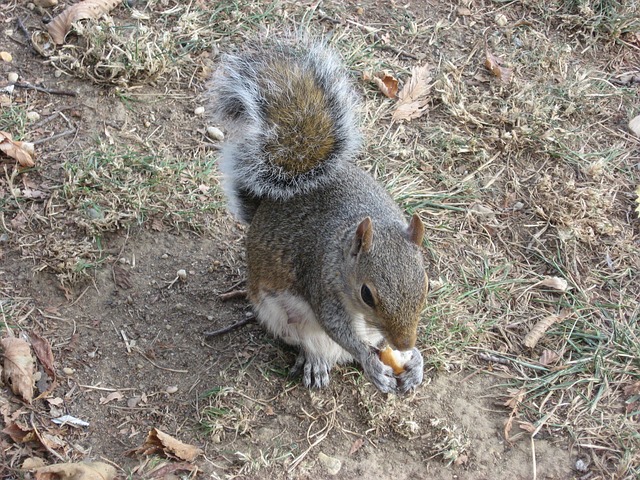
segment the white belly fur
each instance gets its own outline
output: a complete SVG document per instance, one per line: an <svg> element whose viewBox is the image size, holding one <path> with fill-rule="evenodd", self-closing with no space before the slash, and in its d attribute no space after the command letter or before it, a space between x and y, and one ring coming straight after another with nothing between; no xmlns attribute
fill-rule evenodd
<svg viewBox="0 0 640 480"><path fill-rule="evenodd" d="M271 334L291 345L300 347L307 355L322 358L330 365L338 363L347 363L353 361L352 355L345 350L330 338L318 322L316 317L309 304L301 297L285 292L275 294L260 292L259 300L254 306L255 312L258 319L267 329ZM364 323L362 319L354 319L356 326L355 331L359 333L366 329L358 327ZM366 342L372 345L378 343L381 336L375 334Z"/></svg>

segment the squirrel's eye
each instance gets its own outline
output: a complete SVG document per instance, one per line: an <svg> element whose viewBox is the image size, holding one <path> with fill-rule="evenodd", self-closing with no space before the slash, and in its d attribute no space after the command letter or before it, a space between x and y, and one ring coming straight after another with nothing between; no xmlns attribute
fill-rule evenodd
<svg viewBox="0 0 640 480"><path fill-rule="evenodd" d="M361 297L364 303L371 307L371 308L375 308L375 305L373 296L371 291L367 285L363 284L361 288Z"/></svg>

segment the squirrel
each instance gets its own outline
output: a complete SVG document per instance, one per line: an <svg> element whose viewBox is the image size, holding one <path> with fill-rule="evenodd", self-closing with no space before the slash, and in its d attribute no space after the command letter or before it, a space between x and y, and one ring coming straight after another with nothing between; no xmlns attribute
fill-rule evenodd
<svg viewBox="0 0 640 480"><path fill-rule="evenodd" d="M403 393L418 386L423 380L423 357L415 346L419 317L425 303L428 285L421 248L425 228L417 213L407 222L401 210L374 178L354 163L362 141L355 113L360 103L337 54L323 43L279 41L257 43L237 54L224 54L212 78L211 89L213 118L227 127L227 139L221 147L219 162L223 187L231 214L249 226L246 235L247 295L259 322L274 336L300 349L291 373L301 375L304 386L322 388L329 384L331 369L337 364L358 361L369 381L382 392ZM397 375L378 358L383 344L411 353L403 373Z"/></svg>

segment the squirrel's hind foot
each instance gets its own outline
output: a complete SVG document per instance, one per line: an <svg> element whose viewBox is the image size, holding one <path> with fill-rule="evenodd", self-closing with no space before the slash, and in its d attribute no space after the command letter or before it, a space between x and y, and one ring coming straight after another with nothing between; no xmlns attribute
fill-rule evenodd
<svg viewBox="0 0 640 480"><path fill-rule="evenodd" d="M301 376L304 386L310 388L324 388L330 383L330 374L331 366L322 358L308 356L302 349L299 353L295 363L291 369L289 375L293 377L296 376Z"/></svg>

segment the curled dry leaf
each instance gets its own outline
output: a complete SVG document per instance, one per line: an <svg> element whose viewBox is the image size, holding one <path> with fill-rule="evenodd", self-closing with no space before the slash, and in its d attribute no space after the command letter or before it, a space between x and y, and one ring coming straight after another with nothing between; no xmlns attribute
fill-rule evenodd
<svg viewBox="0 0 640 480"><path fill-rule="evenodd" d="M192 461L204 451L194 446L186 444L159 430L154 427L149 433L143 445L134 451L137 453L146 455L163 454L168 457L188 461Z"/></svg>
<svg viewBox="0 0 640 480"><path fill-rule="evenodd" d="M534 348L542 337L551 326L555 323L561 321L566 318L569 314L569 312L564 312L559 315L551 315L544 318L537 322L532 329L528 332L523 341L524 345L530 348Z"/></svg>
<svg viewBox="0 0 640 480"><path fill-rule="evenodd" d="M105 397L101 397L99 403L102 405L106 404L112 401L117 401L122 399L123 398L123 394L119 392L115 391L117 392L112 392Z"/></svg>
<svg viewBox="0 0 640 480"><path fill-rule="evenodd" d="M431 77L429 65L422 65L424 66L413 67L411 77L397 96L399 100L392 116L392 120L409 120L417 118L425 114L428 101L427 95L430 93L430 83Z"/></svg>
<svg viewBox="0 0 640 480"><path fill-rule="evenodd" d="M559 355L555 352L551 350L547 349L545 349L542 353L539 359L539 363L544 366L547 366L551 364L556 362L559 358Z"/></svg>
<svg viewBox="0 0 640 480"><path fill-rule="evenodd" d="M379 89L383 94L389 98L396 99L398 95L398 81L393 75L386 71L383 71L372 78L373 83L377 85Z"/></svg>
<svg viewBox="0 0 640 480"><path fill-rule="evenodd" d="M15 159L23 167L33 167L35 164L34 159L35 153L33 144L28 142L16 141L13 140L11 134L0 130L0 150L10 157Z"/></svg>
<svg viewBox="0 0 640 480"><path fill-rule="evenodd" d="M636 205L635 211L638 215L639 219L640 217L640 185L636 188L635 192L636 196L637 196L635 202L636 200L637 207Z"/></svg>
<svg viewBox="0 0 640 480"><path fill-rule="evenodd" d="M97 19L102 15L109 12L122 2L119 0L85 0L70 6L54 18L46 27L48 32L55 43L59 45L63 44L66 36L74 22L85 19Z"/></svg>
<svg viewBox="0 0 640 480"><path fill-rule="evenodd" d="M89 462L85 463L67 463L52 465L35 469L35 480L111 480L115 478L117 474L115 467L106 463L100 462Z"/></svg>
<svg viewBox="0 0 640 480"><path fill-rule="evenodd" d="M557 277L553 276L554 277L545 277L543 280L536 284L538 286L543 286L547 287L563 292L565 292L570 289L567 281L561 277Z"/></svg>
<svg viewBox="0 0 640 480"><path fill-rule="evenodd" d="M502 83L507 84L511 79L513 72L511 68L503 67L499 59L486 49L486 54L485 65L488 70L496 77L502 81Z"/></svg>
<svg viewBox="0 0 640 480"><path fill-rule="evenodd" d="M1 340L1 343L4 349L4 370L3 374L6 382L11 386L13 393L22 397L25 402L31 403L33 396L34 374L34 362L29 344L23 339L12 337L8 337Z"/></svg>

